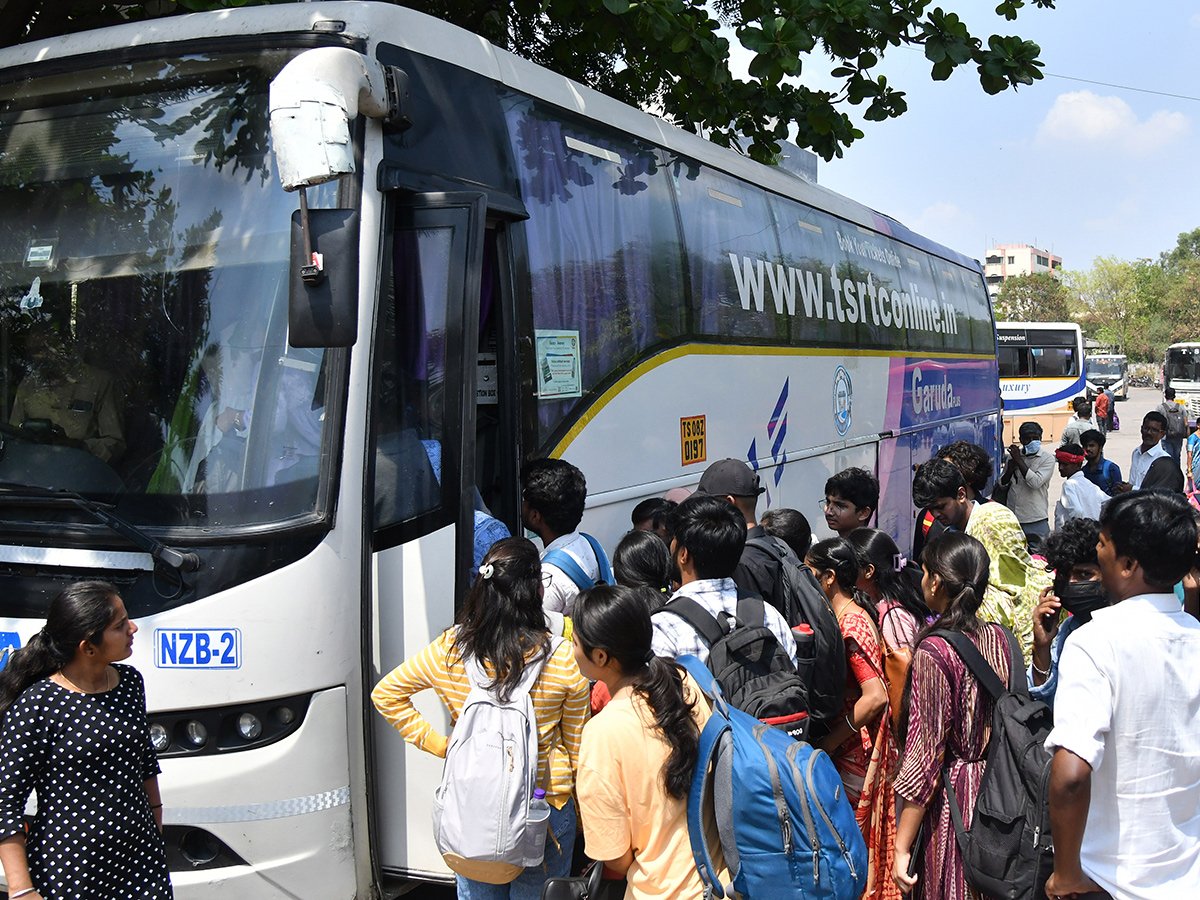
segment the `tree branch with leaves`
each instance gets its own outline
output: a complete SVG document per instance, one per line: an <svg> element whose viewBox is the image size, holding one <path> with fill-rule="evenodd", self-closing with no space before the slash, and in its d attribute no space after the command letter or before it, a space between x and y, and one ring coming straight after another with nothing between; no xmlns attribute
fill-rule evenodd
<svg viewBox="0 0 1200 900"><path fill-rule="evenodd" d="M922 49L934 81L946 80L957 68L974 65L982 90L992 95L1042 79L1040 49L1035 42L1013 35L975 36L958 13L933 6L929 0L635 0L410 0L402 4L467 28L506 49L618 99L661 114L676 125L742 151L761 162L775 162L787 137L831 160L864 135L846 110L858 108L864 121L883 121L906 113L905 92L877 72L887 53L906 46ZM111 23L198 10L266 4L273 0L161 0L140 4L66 0L50 4L11 0L0 8L0 46ZM733 76L730 64L731 43L719 31L724 25L753 56L746 79ZM1054 8L1055 0L1000 0L993 13L1011 22L1024 7ZM829 65L836 90L815 89L803 83L810 71Z"/></svg>

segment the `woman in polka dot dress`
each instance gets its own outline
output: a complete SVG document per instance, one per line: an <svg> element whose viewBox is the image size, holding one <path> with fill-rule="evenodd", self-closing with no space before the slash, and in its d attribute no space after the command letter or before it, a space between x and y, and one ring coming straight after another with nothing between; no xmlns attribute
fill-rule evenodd
<svg viewBox="0 0 1200 900"><path fill-rule="evenodd" d="M29 900L162 900L173 897L161 834L162 810L157 781L159 766L150 742L142 678L135 668L115 663L130 657L136 625L130 620L114 586L99 580L73 583L51 602L45 627L12 655L0 675L0 852L9 898ZM37 790L38 813L26 833L23 813L32 790Z"/></svg>

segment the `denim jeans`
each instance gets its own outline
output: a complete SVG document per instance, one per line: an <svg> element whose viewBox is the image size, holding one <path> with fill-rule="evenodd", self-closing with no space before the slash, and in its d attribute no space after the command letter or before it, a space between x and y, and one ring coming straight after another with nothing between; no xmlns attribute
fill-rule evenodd
<svg viewBox="0 0 1200 900"><path fill-rule="evenodd" d="M569 874L577 828L577 816L573 798L560 810L551 807L543 866L527 867L518 878L511 883L499 885L485 883L457 876L457 900L539 900L545 880L552 876L565 876Z"/></svg>

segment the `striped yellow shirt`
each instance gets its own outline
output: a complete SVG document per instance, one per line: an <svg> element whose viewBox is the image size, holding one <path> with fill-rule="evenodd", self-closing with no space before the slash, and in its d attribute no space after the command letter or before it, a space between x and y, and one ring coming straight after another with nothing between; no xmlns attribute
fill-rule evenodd
<svg viewBox="0 0 1200 900"><path fill-rule="evenodd" d="M449 738L438 733L411 703L411 696L425 689L433 689L451 713L452 724L456 722L469 691L469 683L461 656L454 644L455 629L450 628L415 656L406 661L383 678L372 691L372 701L379 711L406 740L422 750L445 758ZM538 784L543 782L548 758L553 754L554 762L548 798L556 808L562 808L571 796L583 728L590 714L589 683L581 674L575 661L571 642L565 639L546 663L531 691L539 733L539 753Z"/></svg>

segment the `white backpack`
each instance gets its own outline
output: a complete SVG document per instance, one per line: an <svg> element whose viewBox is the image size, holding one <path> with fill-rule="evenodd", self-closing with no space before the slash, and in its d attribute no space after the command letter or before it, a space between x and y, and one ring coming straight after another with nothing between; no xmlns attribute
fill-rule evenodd
<svg viewBox="0 0 1200 900"><path fill-rule="evenodd" d="M471 686L448 746L441 783L434 794L433 828L436 844L449 868L468 879L495 884L511 883L525 868L542 864L546 835L546 820L530 810L538 770L538 727L530 691L546 661L528 663L507 704L486 686L490 679L476 659L467 659L464 666ZM552 637L547 661L557 650L563 639Z"/></svg>

